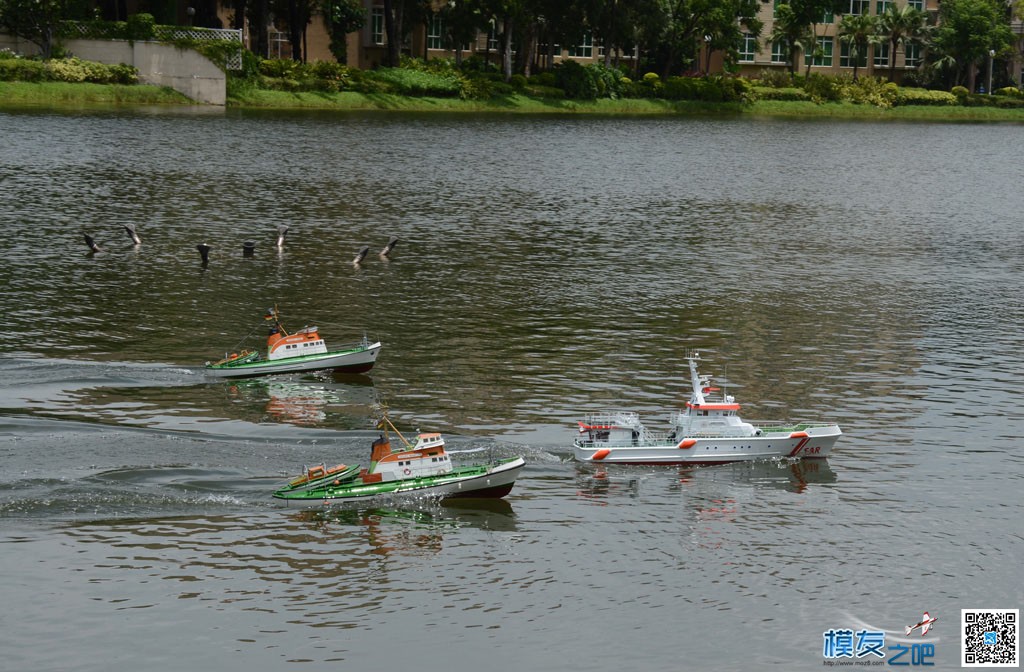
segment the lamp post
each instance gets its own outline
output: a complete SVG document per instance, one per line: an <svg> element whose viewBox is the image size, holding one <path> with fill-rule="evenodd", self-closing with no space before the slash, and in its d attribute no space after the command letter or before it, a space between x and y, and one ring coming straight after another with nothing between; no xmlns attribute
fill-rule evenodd
<svg viewBox="0 0 1024 672"><path fill-rule="evenodd" d="M711 51L711 47L712 35L706 33L704 36L706 59L706 64L704 72L705 75L709 74L710 66Z"/></svg>
<svg viewBox="0 0 1024 672"><path fill-rule="evenodd" d="M987 75L987 92L990 96L992 92L992 79L993 63L994 57L996 53L995 50L989 50L988 72Z"/></svg>

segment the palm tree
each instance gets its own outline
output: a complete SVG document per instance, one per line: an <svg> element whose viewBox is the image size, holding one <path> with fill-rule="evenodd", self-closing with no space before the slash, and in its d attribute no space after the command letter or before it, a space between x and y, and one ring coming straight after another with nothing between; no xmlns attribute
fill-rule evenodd
<svg viewBox="0 0 1024 672"><path fill-rule="evenodd" d="M879 23L879 32L888 39L890 46L890 63L889 82L894 81L895 58L898 46L919 43L926 37L929 29L927 23L927 15L922 11L907 5L903 5L898 8L894 5L890 4L880 18Z"/></svg>
<svg viewBox="0 0 1024 672"><path fill-rule="evenodd" d="M781 4L776 7L776 14L773 24L773 30L768 39L772 42L785 44L789 52L789 69L791 75L795 74L795 70L797 62L796 53L802 50L808 53L812 53L816 42L808 23L802 20L788 4Z"/></svg>
<svg viewBox="0 0 1024 672"><path fill-rule="evenodd" d="M853 79L857 81L857 72L860 58L868 53L869 46L881 43L882 38L878 30L878 17L866 14L843 16L839 26L839 40L850 47L849 51L854 63Z"/></svg>

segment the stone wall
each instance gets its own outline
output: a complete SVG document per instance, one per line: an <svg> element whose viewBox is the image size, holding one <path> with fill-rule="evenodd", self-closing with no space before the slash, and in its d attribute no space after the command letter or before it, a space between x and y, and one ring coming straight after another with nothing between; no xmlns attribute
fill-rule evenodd
<svg viewBox="0 0 1024 672"><path fill-rule="evenodd" d="M127 64L138 68L141 83L171 87L197 102L223 106L226 102L226 74L207 58L191 49L182 49L161 43L136 41L132 44L122 40L105 40L71 39L63 42L63 46L71 54L82 59L110 64ZM36 45L18 38L0 34L0 48L8 48L19 53L30 55L38 53Z"/></svg>

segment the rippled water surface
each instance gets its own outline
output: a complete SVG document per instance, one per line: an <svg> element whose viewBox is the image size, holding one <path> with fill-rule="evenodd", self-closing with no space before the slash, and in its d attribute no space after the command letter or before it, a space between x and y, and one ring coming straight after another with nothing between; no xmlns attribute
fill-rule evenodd
<svg viewBox="0 0 1024 672"><path fill-rule="evenodd" d="M960 608L1023 606L1019 561L1023 554L1024 228L1020 227L1019 126L814 122L738 119L605 119L323 114L0 111L0 302L9 335L0 362L0 489L1 651L13 670L321 669L672 670L820 669L823 631L833 628L885 629L890 645L926 610L941 619L929 635L938 669L958 668ZM685 399L683 352L695 347L752 419L834 419L845 431L831 459L687 469L639 467L597 469L571 461L574 421L585 412L613 406L638 411L656 427ZM454 449L526 457L527 467L509 498L491 502L388 502L301 512L282 508L268 494L305 463L367 461L375 406L382 399L401 428L444 431ZM261 311L276 303L288 325L317 324L330 343L375 336L385 344L379 363L368 375L314 375L228 382L203 377L200 364L261 340ZM401 239L390 261L375 255L392 234ZM135 223L144 242L135 248L120 224ZM280 224L291 227L283 250L273 245ZM363 244L372 251L359 267L351 259ZM213 247L204 267L194 246ZM90 254L85 232L104 248Z"/></svg>

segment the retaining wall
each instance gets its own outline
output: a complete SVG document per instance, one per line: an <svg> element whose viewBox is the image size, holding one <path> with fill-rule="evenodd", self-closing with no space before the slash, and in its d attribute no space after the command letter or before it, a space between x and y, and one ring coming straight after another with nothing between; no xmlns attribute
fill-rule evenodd
<svg viewBox="0 0 1024 672"><path fill-rule="evenodd" d="M125 64L134 66L139 72L139 78L142 83L171 87L197 102L215 105L226 105L226 74L211 61L194 50L178 48L170 45L152 42L113 40L71 39L62 41L64 48L73 55L82 59L109 64ZM33 55L39 52L35 44L0 33L0 48L8 48L22 54Z"/></svg>

